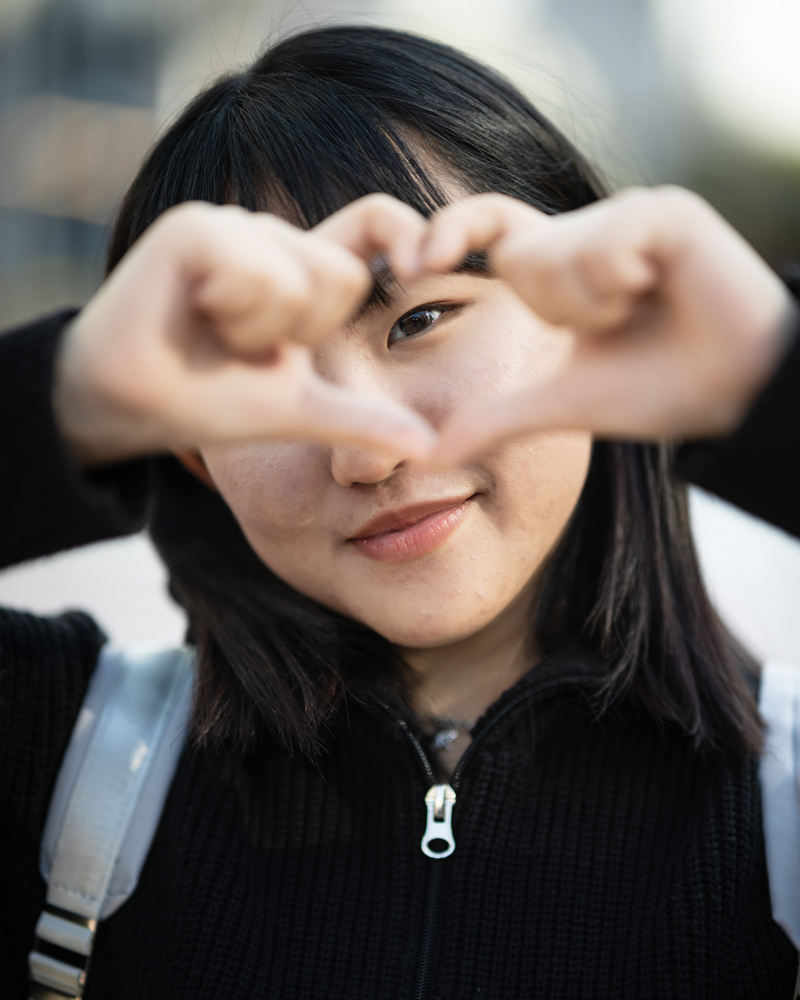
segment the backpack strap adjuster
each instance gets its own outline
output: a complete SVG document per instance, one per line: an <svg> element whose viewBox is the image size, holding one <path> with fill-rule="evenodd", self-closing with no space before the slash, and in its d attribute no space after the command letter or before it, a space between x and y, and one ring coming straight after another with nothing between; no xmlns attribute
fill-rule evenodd
<svg viewBox="0 0 800 1000"><path fill-rule="evenodd" d="M46 904L37 924L34 948L29 957L29 963L32 979L31 1000L47 1000L64 997L78 998L82 995L98 922Z"/></svg>
<svg viewBox="0 0 800 1000"><path fill-rule="evenodd" d="M183 746L191 699L193 654L187 648L114 650L103 648L61 766L51 802L41 848L40 867L47 884L46 904L36 925L34 947L29 956L29 1000L64 1000L83 996L98 923L115 912L134 891L158 823Z"/></svg>

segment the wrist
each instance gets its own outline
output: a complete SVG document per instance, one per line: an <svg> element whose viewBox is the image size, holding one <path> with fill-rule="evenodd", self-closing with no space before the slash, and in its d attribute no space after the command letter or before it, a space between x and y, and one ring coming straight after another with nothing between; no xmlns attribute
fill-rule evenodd
<svg viewBox="0 0 800 1000"><path fill-rule="evenodd" d="M92 366L86 362L83 331L81 327L82 313L78 315L65 330L54 358L52 396L52 405L56 426L70 455L77 465L86 467L130 459L159 451L154 440L150 441L141 420L137 421L125 414L107 398L90 374Z"/></svg>
<svg viewBox="0 0 800 1000"><path fill-rule="evenodd" d="M777 372L796 339L800 328L800 305L781 283L780 290L780 303L776 305L771 322L766 323L763 333L754 339L753 348L742 367L743 371L740 395L740 404L737 408L737 415L730 429L735 429L747 415L755 401Z"/></svg>

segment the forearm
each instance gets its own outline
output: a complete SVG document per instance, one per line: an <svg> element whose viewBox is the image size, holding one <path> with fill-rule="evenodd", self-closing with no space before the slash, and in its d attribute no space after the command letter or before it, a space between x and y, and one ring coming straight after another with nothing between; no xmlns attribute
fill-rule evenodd
<svg viewBox="0 0 800 1000"><path fill-rule="evenodd" d="M7 565L80 545L137 531L144 521L148 471L147 461L129 462L89 472L77 468L58 430L52 409L52 391L54 360L61 333L75 313L68 310L0 335L0 489L3 517L0 527L0 565Z"/></svg>

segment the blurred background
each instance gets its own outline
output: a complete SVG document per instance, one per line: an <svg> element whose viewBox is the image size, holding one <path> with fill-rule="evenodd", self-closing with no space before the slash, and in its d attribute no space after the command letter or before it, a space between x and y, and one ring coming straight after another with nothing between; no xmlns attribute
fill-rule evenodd
<svg viewBox="0 0 800 1000"><path fill-rule="evenodd" d="M355 23L385 24L435 37L467 50L512 78L603 170L614 187L676 181L708 198L776 268L800 256L800 2L789 0L492 0L365 0L289 3L281 0L0 0L0 329L62 305L81 305L100 282L109 223L124 189L160 128L209 80L250 60L268 42L310 24ZM692 496L693 523L710 591L729 623L757 654L800 660L800 544L696 490ZM166 597L163 573L146 539L139 535L0 572L0 602L47 613L74 606L90 609L117 642L181 640L182 614Z"/></svg>

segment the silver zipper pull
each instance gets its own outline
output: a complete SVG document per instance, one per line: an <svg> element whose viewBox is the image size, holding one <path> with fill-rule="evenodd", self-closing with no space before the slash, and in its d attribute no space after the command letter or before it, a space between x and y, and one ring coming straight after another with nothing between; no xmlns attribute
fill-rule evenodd
<svg viewBox="0 0 800 1000"><path fill-rule="evenodd" d="M430 787L425 796L425 801L427 812L427 823L425 832L421 842L421 850L427 856L433 859L444 859L455 851L455 841L453 836L451 820L453 807L456 801L456 793L449 784L437 784Z"/></svg>

